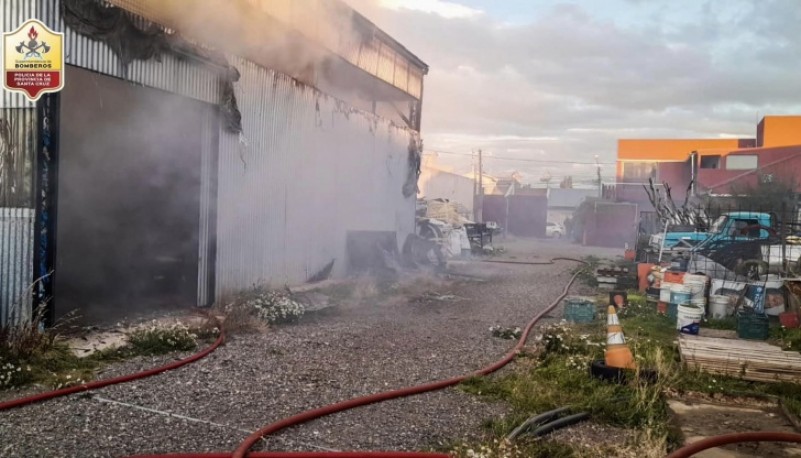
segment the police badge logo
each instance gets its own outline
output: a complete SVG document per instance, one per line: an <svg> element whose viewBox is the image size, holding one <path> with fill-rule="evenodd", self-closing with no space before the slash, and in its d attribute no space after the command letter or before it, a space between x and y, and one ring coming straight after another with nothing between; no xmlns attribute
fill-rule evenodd
<svg viewBox="0 0 801 458"><path fill-rule="evenodd" d="M29 20L15 31L3 34L3 84L5 89L14 92L21 92L31 101L37 101L43 94L60 91L64 85L64 63L63 34L52 31L44 24L37 20Z"/></svg>

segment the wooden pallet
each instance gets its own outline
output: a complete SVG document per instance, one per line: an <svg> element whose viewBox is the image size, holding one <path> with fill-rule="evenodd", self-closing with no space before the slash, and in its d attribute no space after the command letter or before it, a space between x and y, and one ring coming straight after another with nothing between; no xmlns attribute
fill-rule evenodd
<svg viewBox="0 0 801 458"><path fill-rule="evenodd" d="M721 374L746 380L765 382L775 382L784 381L801 382L801 353L793 351L784 351L779 347L764 342L708 337L681 335L679 339L679 347L682 360L690 367L696 367L706 372Z"/></svg>

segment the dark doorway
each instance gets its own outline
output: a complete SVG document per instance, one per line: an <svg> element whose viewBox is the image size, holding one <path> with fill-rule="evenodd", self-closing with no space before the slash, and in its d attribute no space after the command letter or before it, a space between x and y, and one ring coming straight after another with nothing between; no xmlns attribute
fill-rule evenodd
<svg viewBox="0 0 801 458"><path fill-rule="evenodd" d="M95 322L167 307L183 307L197 305L202 130L207 104L73 67L68 67L61 106L58 215L55 305L58 317L77 308L82 321Z"/></svg>

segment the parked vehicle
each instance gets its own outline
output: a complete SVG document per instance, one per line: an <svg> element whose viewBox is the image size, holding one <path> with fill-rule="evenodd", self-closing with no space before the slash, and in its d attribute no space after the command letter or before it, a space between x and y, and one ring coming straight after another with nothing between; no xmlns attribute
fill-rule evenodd
<svg viewBox="0 0 801 458"><path fill-rule="evenodd" d="M566 231L564 226L558 223L550 222L546 222L546 237L553 238L560 238L566 234Z"/></svg>
<svg viewBox="0 0 801 458"><path fill-rule="evenodd" d="M655 251L660 251L674 254L678 252L689 251L720 242L725 243L734 243L756 239L764 239L768 237L768 228L776 228L777 222L772 214L753 212L729 212L719 217L710 227L709 231L700 231L690 227L675 227L670 231L652 235L649 242L650 247Z"/></svg>
<svg viewBox="0 0 801 458"><path fill-rule="evenodd" d="M670 230L666 232L662 232L651 235L649 242L649 247L656 252L662 251L667 252L687 250L698 243L706 239L710 235L705 231L701 231L685 226L675 226L669 228Z"/></svg>
<svg viewBox="0 0 801 458"><path fill-rule="evenodd" d="M777 273L789 270L801 272L801 248L795 235L796 230L788 224L782 229L774 214L749 212L733 212L722 216L715 222L706 239L689 249L686 253L688 257L688 271L704 273L712 278L741 281L760 278L770 273ZM785 238L780 237L783 231Z"/></svg>

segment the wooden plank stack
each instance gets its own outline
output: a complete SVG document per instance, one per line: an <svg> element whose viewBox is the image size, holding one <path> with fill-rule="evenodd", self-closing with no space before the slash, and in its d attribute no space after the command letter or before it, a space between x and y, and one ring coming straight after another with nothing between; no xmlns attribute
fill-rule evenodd
<svg viewBox="0 0 801 458"><path fill-rule="evenodd" d="M764 382L777 382L782 381L801 382L801 353L794 351L783 351L780 347L772 345L762 341L753 341L684 335L680 335L679 340L679 347L682 360L690 367L696 367L706 372L715 373L746 380Z"/></svg>

